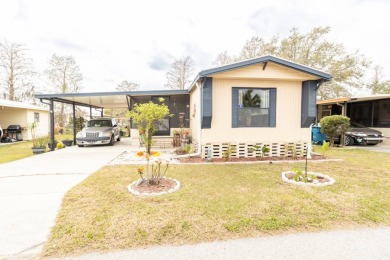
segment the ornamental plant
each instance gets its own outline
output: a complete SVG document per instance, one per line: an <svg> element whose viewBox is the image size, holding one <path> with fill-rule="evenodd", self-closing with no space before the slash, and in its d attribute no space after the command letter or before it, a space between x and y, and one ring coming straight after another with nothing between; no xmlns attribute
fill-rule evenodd
<svg viewBox="0 0 390 260"><path fill-rule="evenodd" d="M162 103L165 100L162 98L159 99L160 104L156 104L152 102L141 104L135 104L133 109L127 112L127 117L132 118L137 125L139 129L144 129L144 140L147 154L150 154L152 143L153 134L157 131L157 127L159 123L159 120L168 116L170 117L174 115L170 113L168 106Z"/></svg>
<svg viewBox="0 0 390 260"><path fill-rule="evenodd" d="M265 145L261 146L257 145L254 145L253 147L249 149L249 152L257 151L261 151L261 158L263 158L265 154L269 152L270 150L270 148L269 147Z"/></svg>
<svg viewBox="0 0 390 260"><path fill-rule="evenodd" d="M167 173L169 166L169 161L164 161L160 159L152 160L150 160L150 155L146 153L144 155L147 162L146 167L142 166L141 166L137 168L137 172L140 176L142 180L140 184L145 182L149 185L159 185L161 179L164 178L166 173Z"/></svg>
<svg viewBox="0 0 390 260"><path fill-rule="evenodd" d="M345 132L347 132L350 128L350 120L348 117L339 115L331 115L333 116L328 116L324 117L320 120L321 128L321 132L327 135L329 139L330 145L332 148L334 145L334 138L338 136L343 137ZM342 138L339 139L342 140Z"/></svg>

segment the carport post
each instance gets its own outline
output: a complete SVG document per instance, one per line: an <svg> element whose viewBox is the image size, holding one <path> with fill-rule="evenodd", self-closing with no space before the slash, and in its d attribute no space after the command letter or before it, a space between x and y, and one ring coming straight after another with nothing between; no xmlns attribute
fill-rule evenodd
<svg viewBox="0 0 390 260"><path fill-rule="evenodd" d="M92 106L90 106L90 119L92 119Z"/></svg>
<svg viewBox="0 0 390 260"><path fill-rule="evenodd" d="M75 107L75 103L71 104L73 105L73 143L76 144L76 116Z"/></svg>
<svg viewBox="0 0 390 260"><path fill-rule="evenodd" d="M51 145L50 146L50 150L53 151L55 150L54 143L55 138L54 133L54 103L53 99L50 99L49 110L50 108L50 141Z"/></svg>

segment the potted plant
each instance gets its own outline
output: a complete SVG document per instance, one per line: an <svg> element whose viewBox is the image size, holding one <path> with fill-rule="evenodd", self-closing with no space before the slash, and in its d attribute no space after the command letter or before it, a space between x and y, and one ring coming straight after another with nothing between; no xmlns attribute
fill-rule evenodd
<svg viewBox="0 0 390 260"><path fill-rule="evenodd" d="M44 136L38 137L36 131L37 131L38 123L36 122L32 122L32 123L28 125L28 127L31 133L32 143L33 144L32 149L33 154L39 154L45 152L47 144L48 144L48 138Z"/></svg>
<svg viewBox="0 0 390 260"><path fill-rule="evenodd" d="M52 147L55 148L57 147L58 141L56 140L54 140L53 145L49 140L48 144L48 148L51 149Z"/></svg>
<svg viewBox="0 0 390 260"><path fill-rule="evenodd" d="M48 144L48 137L44 136L40 136L42 137L35 138L33 141L33 145L32 150L33 154L37 154L44 153L46 151L46 147Z"/></svg>
<svg viewBox="0 0 390 260"><path fill-rule="evenodd" d="M181 141L180 132L177 130L173 130L173 147L179 147L181 145Z"/></svg>
<svg viewBox="0 0 390 260"><path fill-rule="evenodd" d="M62 139L62 143L66 146L72 146L73 144L73 140L67 139L63 140Z"/></svg>

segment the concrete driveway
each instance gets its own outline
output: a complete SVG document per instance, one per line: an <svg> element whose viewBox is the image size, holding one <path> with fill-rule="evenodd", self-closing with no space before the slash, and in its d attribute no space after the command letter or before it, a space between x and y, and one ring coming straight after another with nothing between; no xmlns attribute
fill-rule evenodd
<svg viewBox="0 0 390 260"><path fill-rule="evenodd" d="M390 153L390 144L386 144L380 143L381 144L373 145L357 145L351 146L351 147L360 149L372 151L379 152Z"/></svg>
<svg viewBox="0 0 390 260"><path fill-rule="evenodd" d="M108 163L123 152L131 150L130 137L120 142L116 142L114 146L100 146L80 148L76 146L70 147L53 152L49 152L9 163L0 164L0 260L4 257L15 258L26 257L30 258L39 254L55 221L57 213L60 208L64 194L70 189L82 181L92 173Z"/></svg>

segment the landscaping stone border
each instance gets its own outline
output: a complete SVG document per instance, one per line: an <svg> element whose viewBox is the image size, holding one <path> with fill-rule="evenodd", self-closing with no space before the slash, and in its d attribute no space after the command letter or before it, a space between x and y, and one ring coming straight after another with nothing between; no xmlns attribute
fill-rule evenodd
<svg viewBox="0 0 390 260"><path fill-rule="evenodd" d="M170 178L165 178L164 176L164 179L169 179L175 182L176 184L174 187L166 191L157 192L149 193L145 193L147 192L142 193L137 191L132 188L133 185L137 185L141 183L143 179L139 179L131 183L128 187L128 191L134 195L137 196L143 196L150 197L163 195L173 193L180 189L181 185L181 184L178 180Z"/></svg>
<svg viewBox="0 0 390 260"><path fill-rule="evenodd" d="M335 182L335 180L331 177L327 175L319 173L313 172L307 172L308 175L311 175L323 177L329 180L328 182L320 183L312 183L306 182L308 183L302 182L298 182L292 179L288 179L286 175L290 173L294 173L294 174L296 173L292 171L288 171L286 172L282 172L281 174L282 180L288 183L296 185L305 186L312 186L316 187L333 185Z"/></svg>

